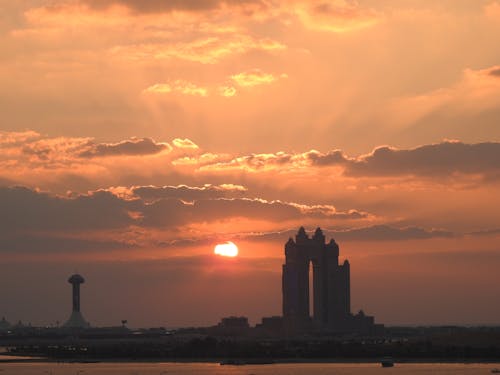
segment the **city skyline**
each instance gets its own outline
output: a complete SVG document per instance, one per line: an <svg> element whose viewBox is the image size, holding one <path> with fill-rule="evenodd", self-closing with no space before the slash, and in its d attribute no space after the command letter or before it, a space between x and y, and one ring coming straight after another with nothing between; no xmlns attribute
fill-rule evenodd
<svg viewBox="0 0 500 375"><path fill-rule="evenodd" d="M100 326L116 325L125 318L133 326L198 326L214 324L223 316L247 316L255 324L262 316L281 315L281 268L284 259L283 245L302 224L311 235L318 226L343 247L339 262L351 261L351 311L363 310L385 324L500 324L500 135L500 48L494 36L500 34L500 0L459 1L445 0L432 5L418 1L328 0L215 0L174 2L126 0L31 0L19 2L0 0L0 108L3 115L0 133L0 317L41 325L67 321L68 274L85 275L85 320ZM214 254L214 246L231 243L231 258Z"/></svg>

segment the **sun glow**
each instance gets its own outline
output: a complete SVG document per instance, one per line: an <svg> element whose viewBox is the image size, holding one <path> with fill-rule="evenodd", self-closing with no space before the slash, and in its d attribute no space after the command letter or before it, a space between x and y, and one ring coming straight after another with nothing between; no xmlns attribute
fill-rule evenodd
<svg viewBox="0 0 500 375"><path fill-rule="evenodd" d="M238 254L238 248L233 242L227 241L226 243L222 244L217 244L214 249L214 254L222 256L231 257L236 257Z"/></svg>

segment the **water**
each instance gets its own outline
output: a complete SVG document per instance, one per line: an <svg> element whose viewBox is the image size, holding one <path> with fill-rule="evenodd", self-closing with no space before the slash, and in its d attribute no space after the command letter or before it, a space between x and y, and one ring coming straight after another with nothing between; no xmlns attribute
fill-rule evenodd
<svg viewBox="0 0 500 375"><path fill-rule="evenodd" d="M193 375L197 374L216 375L347 375L354 374L375 375L379 374L384 375L425 375L429 374L433 375L464 374L462 375L491 374L491 368L500 368L500 364L397 364L392 368L383 368L378 364L283 364L232 366L221 366L216 363L103 363L81 364L57 363L0 363L0 375Z"/></svg>

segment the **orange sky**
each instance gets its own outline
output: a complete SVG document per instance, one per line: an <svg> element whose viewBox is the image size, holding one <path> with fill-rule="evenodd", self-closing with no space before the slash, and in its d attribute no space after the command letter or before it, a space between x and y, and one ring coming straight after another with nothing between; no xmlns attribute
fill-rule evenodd
<svg viewBox="0 0 500 375"><path fill-rule="evenodd" d="M500 48L495 36L500 35L500 0L448 0L437 2L373 0L187 0L183 1L95 0L0 0L0 265L0 316L44 325L66 320L70 309L67 276L77 270L88 279L82 290L84 316L95 325L114 325L127 318L132 326L173 326L215 324L222 315L248 315L253 323L265 315L280 315L283 244L301 224L311 231L319 225L340 244L341 256L351 260L353 308L375 315L378 322L389 324L500 324L500 210ZM237 260L213 257L213 245L231 240L241 248Z"/></svg>

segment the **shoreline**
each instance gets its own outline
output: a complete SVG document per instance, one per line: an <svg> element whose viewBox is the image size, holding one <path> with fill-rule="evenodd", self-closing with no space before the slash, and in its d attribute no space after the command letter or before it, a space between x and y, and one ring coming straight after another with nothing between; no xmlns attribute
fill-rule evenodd
<svg viewBox="0 0 500 375"><path fill-rule="evenodd" d="M8 353L0 353L0 364L15 363L57 363L80 364L90 364L101 363L105 364L118 363L210 363L217 364L228 360L228 358L141 358L134 359L122 358L69 358L63 359L33 356L27 356L11 355ZM280 364L380 364L380 360L371 358L360 358L356 359L350 358L278 358L274 359L264 358L231 358L239 363L224 364L230 366L256 366ZM500 365L500 359L496 360L479 359L461 360L442 358L437 359L431 358L414 359L408 358L394 358L395 365L400 364L462 364L466 365L479 364L496 364ZM16 358L7 358L11 356Z"/></svg>

